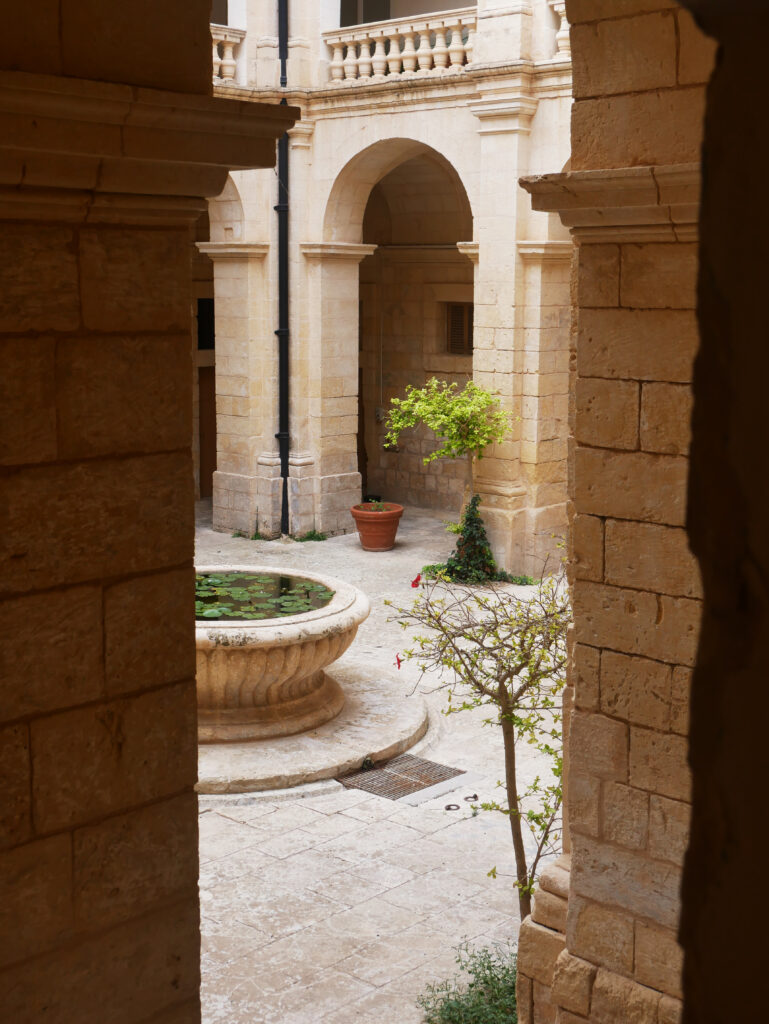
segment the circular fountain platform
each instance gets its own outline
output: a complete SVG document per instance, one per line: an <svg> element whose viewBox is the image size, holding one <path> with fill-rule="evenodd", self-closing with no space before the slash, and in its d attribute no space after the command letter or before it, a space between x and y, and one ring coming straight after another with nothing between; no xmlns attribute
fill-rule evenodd
<svg viewBox="0 0 769 1024"><path fill-rule="evenodd" d="M367 756L377 762L396 756L418 742L427 731L428 717L425 702L393 672L378 670L367 660L346 656L343 662L335 664L329 673L345 694L345 706L334 719L310 731L295 735L249 742L206 743L199 746L199 779L196 789L202 794L247 792L282 789L343 775L360 767Z"/></svg>

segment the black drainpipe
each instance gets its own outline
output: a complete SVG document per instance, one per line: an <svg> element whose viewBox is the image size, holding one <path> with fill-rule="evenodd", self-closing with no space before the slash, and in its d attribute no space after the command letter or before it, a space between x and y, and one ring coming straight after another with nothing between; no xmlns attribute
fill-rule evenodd
<svg viewBox="0 0 769 1024"><path fill-rule="evenodd" d="M288 229L289 208L288 197L289 153L289 140L287 132L279 139L277 153L278 203L274 208L278 218L278 328L275 332L278 339L278 431L275 436L279 444L280 469L282 480L281 533L286 536L289 532L289 507L288 488L289 466L289 270ZM288 0L278 0L278 18L280 77L280 85L283 89L287 84L288 34ZM280 103L286 105L285 97Z"/></svg>

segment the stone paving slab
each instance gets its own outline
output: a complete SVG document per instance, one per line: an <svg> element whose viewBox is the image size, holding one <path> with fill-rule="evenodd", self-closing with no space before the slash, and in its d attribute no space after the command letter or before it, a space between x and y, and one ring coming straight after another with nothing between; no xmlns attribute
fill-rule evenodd
<svg viewBox="0 0 769 1024"><path fill-rule="evenodd" d="M317 543L247 541L198 527L198 557L324 571L362 587L372 600L372 610L349 653L372 667L396 671L404 693L414 692L428 706L430 729L409 752L473 773L456 777L453 791L426 794L415 806L343 787L332 781L246 796L213 795L200 797L203 1022L212 1024L421 1024L416 998L426 985L456 975L455 948L465 938L474 946L516 942L519 924L509 823L503 815L474 811L464 797L477 793L479 801L498 799L503 762L500 730L484 725L485 709L444 717L445 695L440 677L422 677L411 661L394 670L395 655L409 642L382 602L385 596L402 605L414 598L411 582L423 564L444 560L454 543L435 513L407 509L393 552L363 553L354 534ZM531 747L519 751L524 783L544 768Z"/></svg>

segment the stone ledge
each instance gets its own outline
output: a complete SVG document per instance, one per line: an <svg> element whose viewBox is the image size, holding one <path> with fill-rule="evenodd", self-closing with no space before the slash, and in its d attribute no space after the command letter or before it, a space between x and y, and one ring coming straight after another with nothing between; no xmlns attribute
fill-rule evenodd
<svg viewBox="0 0 769 1024"><path fill-rule="evenodd" d="M567 172L520 178L519 183L532 197L533 209L544 212L557 212L577 242L621 242L696 241L699 214L700 164L663 165Z"/></svg>

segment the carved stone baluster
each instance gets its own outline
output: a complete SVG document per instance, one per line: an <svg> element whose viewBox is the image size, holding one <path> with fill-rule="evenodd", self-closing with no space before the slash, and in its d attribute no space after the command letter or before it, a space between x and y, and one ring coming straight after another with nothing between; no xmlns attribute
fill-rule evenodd
<svg viewBox="0 0 769 1024"><path fill-rule="evenodd" d="M400 75L402 66L400 40L400 35L396 33L387 36L389 42L388 67L390 75Z"/></svg>
<svg viewBox="0 0 769 1024"><path fill-rule="evenodd" d="M464 61L465 49L462 37L462 26L460 21L451 26L451 41L449 47L449 52L451 67L454 69L461 67Z"/></svg>
<svg viewBox="0 0 769 1024"><path fill-rule="evenodd" d="M219 55L218 42L215 38L213 41L212 60L213 68L213 77L214 81L220 78L220 73L221 59Z"/></svg>
<svg viewBox="0 0 769 1024"><path fill-rule="evenodd" d="M360 55L358 61L358 77L362 79L367 79L371 77L372 71L372 63L370 45L371 47L371 39L365 36L360 42Z"/></svg>
<svg viewBox="0 0 769 1024"><path fill-rule="evenodd" d="M428 26L424 25L419 32L419 46L417 50L417 57L420 74L427 74L432 66L432 61L433 57L430 39L430 31Z"/></svg>
<svg viewBox="0 0 769 1024"><path fill-rule="evenodd" d="M402 55L403 71L404 75L412 75L416 72L417 60L416 49L414 43L415 32L410 28L403 31L404 45Z"/></svg>
<svg viewBox="0 0 769 1024"><path fill-rule="evenodd" d="M468 37L465 46L466 63L468 64L472 63L472 59L473 55L475 38L475 25L471 23L468 27Z"/></svg>
<svg viewBox="0 0 769 1024"><path fill-rule="evenodd" d="M345 80L355 79L357 76L357 68L358 62L356 41L350 40L347 44L347 50L343 65L344 69Z"/></svg>
<svg viewBox="0 0 769 1024"><path fill-rule="evenodd" d="M226 38L222 43L223 49L223 55L220 66L220 74L223 81L231 81L235 78L236 62L233 55L235 42Z"/></svg>
<svg viewBox="0 0 769 1024"><path fill-rule="evenodd" d="M387 58L385 51L385 42L384 33L379 31L374 38L375 47L372 59L372 64L374 79L378 80L383 79L386 73L388 65Z"/></svg>
<svg viewBox="0 0 769 1024"><path fill-rule="evenodd" d="M442 23L435 28L435 44L433 48L433 58L435 69L440 70L444 69L448 66L449 60L449 53L446 38L447 29Z"/></svg>
<svg viewBox="0 0 769 1024"><path fill-rule="evenodd" d="M330 73L332 81L341 81L344 76L344 44L340 41L336 41L332 44L333 52L333 56L330 65Z"/></svg>
<svg viewBox="0 0 769 1024"><path fill-rule="evenodd" d="M569 26L566 16L566 0L548 0L556 15L560 20L559 28L556 34L556 58L564 60L571 60L571 50Z"/></svg>

